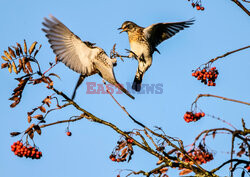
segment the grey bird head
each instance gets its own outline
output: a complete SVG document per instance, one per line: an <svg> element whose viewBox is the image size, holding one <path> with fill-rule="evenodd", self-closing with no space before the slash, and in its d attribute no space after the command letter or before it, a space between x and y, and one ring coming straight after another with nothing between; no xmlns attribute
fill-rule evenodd
<svg viewBox="0 0 250 177"><path fill-rule="evenodd" d="M119 33L125 32L132 31L137 27L138 27L138 25L130 21L125 21L120 28L117 29L119 30L123 30Z"/></svg>

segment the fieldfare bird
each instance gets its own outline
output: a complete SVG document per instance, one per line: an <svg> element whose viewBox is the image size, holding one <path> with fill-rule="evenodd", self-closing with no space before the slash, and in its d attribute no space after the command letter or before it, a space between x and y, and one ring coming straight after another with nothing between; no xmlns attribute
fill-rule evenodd
<svg viewBox="0 0 250 177"><path fill-rule="evenodd" d="M173 36L181 30L188 27L193 24L194 20L190 20L188 21L168 23L159 23L153 24L145 28L140 26L139 26L133 22L129 21L125 21L122 25L118 30L123 30L119 33L126 32L128 33L128 35L130 46L130 53L128 57L133 57L137 59L138 61L138 66L136 74L133 82L132 89L133 89L139 92L141 89L141 85L144 74L152 64L152 56L155 51L159 52L156 47L162 42L167 39L171 38Z"/></svg>
<svg viewBox="0 0 250 177"><path fill-rule="evenodd" d="M66 66L78 73L80 73L80 76L73 93L72 99L74 99L75 95L77 89L83 81L85 77L93 75L98 73L101 77L118 88L126 94L131 98L134 99L134 97L120 84L117 81L114 74L113 67L116 63L116 59L109 58L103 49L90 42L86 41L82 41L79 37L72 32L62 23L55 17L51 16L51 19L44 18L45 21L42 23L46 28L41 29L45 32L51 47L59 60L59 61L63 62Z"/></svg>

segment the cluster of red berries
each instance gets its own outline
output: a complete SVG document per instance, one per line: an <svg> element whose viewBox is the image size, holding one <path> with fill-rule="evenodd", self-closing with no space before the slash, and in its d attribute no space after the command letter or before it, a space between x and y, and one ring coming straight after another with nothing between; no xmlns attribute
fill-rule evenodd
<svg viewBox="0 0 250 177"><path fill-rule="evenodd" d="M192 4L191 4L194 9L195 6L197 10L201 10L202 11L206 9L201 5L200 0L198 3L198 0L195 4L192 0ZM187 0L189 1L191 0Z"/></svg>
<svg viewBox="0 0 250 177"><path fill-rule="evenodd" d="M184 119L187 123L191 122L195 122L199 120L201 118L205 116L205 113L203 112L194 113L192 112L186 112L184 115Z"/></svg>
<svg viewBox="0 0 250 177"><path fill-rule="evenodd" d="M217 67L214 67L210 68L204 68L201 70L197 70L192 73L192 77L193 76L199 80L206 85L211 86L216 86L215 80L217 79L218 75L219 74L217 69L215 68Z"/></svg>
<svg viewBox="0 0 250 177"><path fill-rule="evenodd" d="M113 151L109 158L113 161L116 162L122 162L126 161L127 156L129 156L128 161L131 159L131 155L133 154L132 142L133 144L134 140L129 138L127 140L127 138L121 141L118 141L117 144L118 144L114 152Z"/></svg>
<svg viewBox="0 0 250 177"><path fill-rule="evenodd" d="M129 143L133 143L134 140L132 139L127 139L128 144Z"/></svg>
<svg viewBox="0 0 250 177"><path fill-rule="evenodd" d="M18 141L16 142L14 142L12 146L11 144L11 151L13 151L15 155L17 155L19 157L23 157L35 159L40 159L42 156L42 152L35 148L36 147L28 146L29 147L24 146L22 142Z"/></svg>
<svg viewBox="0 0 250 177"><path fill-rule="evenodd" d="M122 162L126 161L126 158L116 157L116 155L115 154L111 154L109 158L114 162Z"/></svg>
<svg viewBox="0 0 250 177"><path fill-rule="evenodd" d="M69 131L66 132L67 136L71 136L73 134Z"/></svg>
<svg viewBox="0 0 250 177"><path fill-rule="evenodd" d="M208 162L214 159L213 154L206 151L203 151L199 149L197 149L193 151L188 153L189 156L197 162L199 162L199 164L207 163ZM184 156L181 152L181 154L177 154L178 157L182 158L182 161L188 162L192 162L191 161L188 157Z"/></svg>

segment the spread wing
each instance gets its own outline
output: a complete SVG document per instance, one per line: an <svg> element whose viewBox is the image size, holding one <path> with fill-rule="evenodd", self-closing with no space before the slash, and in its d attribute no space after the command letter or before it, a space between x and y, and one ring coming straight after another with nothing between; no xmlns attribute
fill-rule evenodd
<svg viewBox="0 0 250 177"><path fill-rule="evenodd" d="M149 26L143 30L145 36L153 46L153 48L156 48L157 44L158 45L165 40L170 38L180 31L184 29L184 28L188 28L189 26L193 24L194 20L191 20L187 21L170 23L161 23L153 24Z"/></svg>
<svg viewBox="0 0 250 177"><path fill-rule="evenodd" d="M51 47L58 58L61 61L67 66L71 69L83 75L89 75L93 72L94 68L93 61L98 52L97 48L91 46L86 42L81 41L81 39L72 32L62 23L59 20L52 16L51 17L50 15L51 19L44 18L45 21L42 23L47 29L43 28L42 30L46 33L46 37L50 40L48 40L51 45Z"/></svg>

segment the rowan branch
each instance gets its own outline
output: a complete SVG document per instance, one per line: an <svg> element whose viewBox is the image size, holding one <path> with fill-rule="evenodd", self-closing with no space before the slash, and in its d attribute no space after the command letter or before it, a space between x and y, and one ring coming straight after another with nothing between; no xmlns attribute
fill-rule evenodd
<svg viewBox="0 0 250 177"><path fill-rule="evenodd" d="M224 166L228 164L228 163L235 162L239 162L243 164L249 165L250 163L249 161L237 159L231 159L223 163L218 167L210 171L213 173L214 173L219 170Z"/></svg>
<svg viewBox="0 0 250 177"><path fill-rule="evenodd" d="M245 131L237 130L233 130L226 128L215 128L213 129L206 130L202 131L198 136L197 135L192 145L193 146L195 146L196 143L200 138L203 134L208 134L210 132L224 131L228 132L234 136L240 139L245 142L248 146L249 149L250 147L246 139L240 135L242 135L245 136L249 134L250 134L250 129L244 130Z"/></svg>
<svg viewBox="0 0 250 177"><path fill-rule="evenodd" d="M223 58L227 56L236 52L238 52L245 49L250 48L250 45L244 47L231 51L226 53L222 55L212 59L207 62L203 64L198 67L199 68L204 65L210 65L214 62L221 58ZM235 0L231 0L233 1Z"/></svg>
<svg viewBox="0 0 250 177"><path fill-rule="evenodd" d="M250 16L250 11L245 7L237 0L232 0L235 4L239 6L246 14ZM248 2L249 4L249 1L242 0L245 2Z"/></svg>
<svg viewBox="0 0 250 177"><path fill-rule="evenodd" d="M195 173L199 173L208 175L209 176L217 176L204 169L194 160L189 156L185 150L180 148L175 145L169 140L164 136L156 133L145 126L145 129L151 132L152 134L162 138L171 146L177 149L190 159L196 166L179 161L178 163L173 162L169 159L151 148L145 146L134 139L130 136L127 132L121 130L115 125L111 123L101 119L95 116L79 106L79 105L62 92L59 91L52 86L51 89L56 93L64 98L68 103L73 105L76 109L84 113L85 114L83 114L85 118L94 122L102 124L107 126L111 128L117 132L119 134L120 134L129 139L133 139L133 144L153 155L158 158L163 160L166 165L171 167L175 167L186 168L191 170Z"/></svg>
<svg viewBox="0 0 250 177"><path fill-rule="evenodd" d="M196 104L199 99L199 98L204 97L212 97L219 98L225 100L239 103L244 104L250 106L250 103L246 102L233 99L228 98L215 95L209 94L199 94L196 98L194 102L192 103L191 108L192 110L193 105Z"/></svg>
<svg viewBox="0 0 250 177"><path fill-rule="evenodd" d="M152 174L157 173L159 173L162 168L167 167L167 165L165 164L162 165L148 172L146 172L142 170L141 170L137 172L134 171L128 174L126 177L130 176L132 174L137 175L141 174L148 177Z"/></svg>

